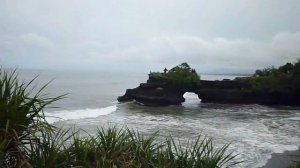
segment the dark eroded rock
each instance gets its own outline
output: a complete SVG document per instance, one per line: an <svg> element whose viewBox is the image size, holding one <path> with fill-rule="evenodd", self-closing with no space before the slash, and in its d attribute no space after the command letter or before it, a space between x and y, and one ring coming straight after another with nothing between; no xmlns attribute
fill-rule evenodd
<svg viewBox="0 0 300 168"><path fill-rule="evenodd" d="M277 93L255 93L251 91L251 86L249 80L246 78L241 79L217 81L213 81L201 80L199 86L193 89L177 88L172 85L167 83L163 81L157 80L153 78L149 78L146 83L141 83L137 88L131 89L127 89L125 95L118 97L118 101L121 102L130 101L134 100L142 104L150 106L160 106L175 105L179 105L185 101L182 95L186 92L192 92L196 93L202 102L211 103L239 104L253 104L276 105L283 105L300 106L300 95L294 94L296 95Z"/></svg>

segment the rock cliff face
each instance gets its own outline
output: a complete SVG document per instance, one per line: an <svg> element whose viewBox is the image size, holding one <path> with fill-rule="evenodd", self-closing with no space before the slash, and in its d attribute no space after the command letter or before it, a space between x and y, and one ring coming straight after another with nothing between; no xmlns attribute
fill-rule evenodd
<svg viewBox="0 0 300 168"><path fill-rule="evenodd" d="M182 95L186 92L192 92L196 93L201 101L205 103L213 103L236 104L253 104L276 105L283 105L300 106L300 95L294 94L296 95L277 93L255 93L250 91L251 86L248 79L222 80L224 81L213 81L201 80L199 85L192 89L178 88L161 80L157 80L151 77L150 76L146 83L142 83L137 87L133 89L127 89L125 95L118 97L118 102L132 101L134 100L144 105L151 106L181 105L185 100Z"/></svg>

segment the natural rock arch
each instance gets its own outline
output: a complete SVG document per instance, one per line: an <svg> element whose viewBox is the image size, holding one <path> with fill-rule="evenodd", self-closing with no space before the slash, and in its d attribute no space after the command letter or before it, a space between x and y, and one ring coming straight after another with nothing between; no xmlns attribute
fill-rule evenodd
<svg viewBox="0 0 300 168"><path fill-rule="evenodd" d="M214 103L237 104L253 104L276 105L286 105L299 106L300 95L265 94L260 94L249 92L250 84L247 80L241 80L237 79L233 80L217 81L212 81L200 80L200 85L197 87L192 89L184 88L177 88L165 82L149 78L147 83L141 83L137 88L131 89L127 89L125 95L118 97L118 102L130 101L134 100L148 106L158 106L177 105L181 105L185 100L183 96L185 92L192 92L197 94L202 103Z"/></svg>

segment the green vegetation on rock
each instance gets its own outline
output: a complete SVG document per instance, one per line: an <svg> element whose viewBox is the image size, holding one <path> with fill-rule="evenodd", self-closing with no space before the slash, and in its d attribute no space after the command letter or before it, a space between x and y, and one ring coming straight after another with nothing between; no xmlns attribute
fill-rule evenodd
<svg viewBox="0 0 300 168"><path fill-rule="evenodd" d="M293 164L287 167L288 168L300 168L300 162Z"/></svg>
<svg viewBox="0 0 300 168"><path fill-rule="evenodd" d="M164 73L155 72L150 74L150 75L156 79L161 80L163 80L179 88L183 88L190 89L197 87L200 81L200 77L195 70L196 69L192 69L187 63L183 63L179 65L174 67L168 71L167 71Z"/></svg>
<svg viewBox="0 0 300 168"><path fill-rule="evenodd" d="M270 67L272 68L266 68L262 70L257 70L251 79L252 90L255 92L266 93L272 93L277 92L275 93L293 94L300 93L300 61L297 62L293 64L291 63L286 63L285 65L281 66L278 68Z"/></svg>

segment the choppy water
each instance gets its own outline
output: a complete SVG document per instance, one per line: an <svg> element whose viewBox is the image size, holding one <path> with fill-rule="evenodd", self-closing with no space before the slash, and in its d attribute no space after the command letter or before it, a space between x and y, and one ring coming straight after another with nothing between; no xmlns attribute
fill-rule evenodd
<svg viewBox="0 0 300 168"><path fill-rule="evenodd" d="M90 72L28 71L22 71L20 75L22 78L27 80L36 74L40 74L39 83L44 83L52 78L56 78L49 87L47 91L52 94L56 95L66 93L70 93L69 98L56 103L63 109L49 109L45 112L48 116L48 120L56 125L73 126L75 123L77 127L82 128L91 134L95 133L98 126L116 125L120 127L126 126L137 130L146 135L159 131L159 136L165 136L170 134L182 140L192 139L201 134L207 135L213 138L214 144L219 147L227 143L231 143L229 150L239 154L238 158L245 161L237 167L257 168L264 165L272 153L278 153L288 150L296 150L300 145L300 108L286 107L272 107L257 105L236 105L208 104L200 103L197 97L189 92L185 96L188 101L181 106L159 107L147 107L138 105L135 103L127 103L119 104L116 100L117 96L124 94L126 88L134 88L140 83L146 81L148 74L134 74L114 72ZM223 78L233 78L230 76L207 76L203 75L202 78L212 79ZM55 116L60 118L49 117Z"/></svg>

